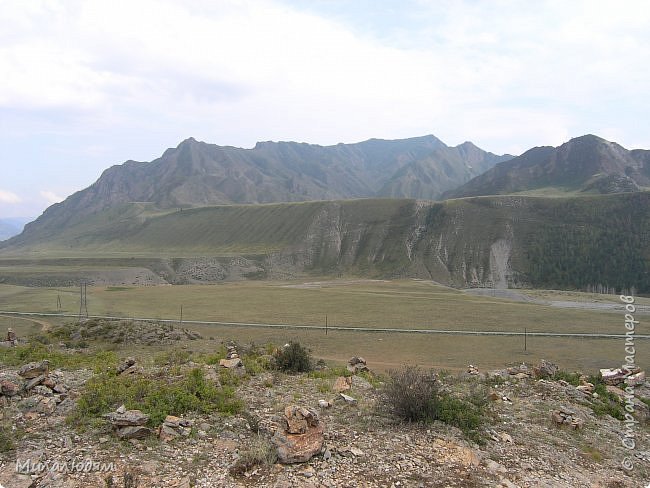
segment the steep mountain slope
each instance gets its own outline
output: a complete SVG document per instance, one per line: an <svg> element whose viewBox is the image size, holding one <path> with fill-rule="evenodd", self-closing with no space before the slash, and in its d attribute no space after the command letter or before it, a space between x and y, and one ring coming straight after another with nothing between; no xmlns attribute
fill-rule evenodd
<svg viewBox="0 0 650 488"><path fill-rule="evenodd" d="M620 289L635 287L640 293L650 291L650 192L631 193L577 198L549 198L514 196L491 197L451 200L441 203L412 200L382 199L259 205L235 205L208 207L163 213L143 204L130 204L101 212L76 225L51 233L47 239L31 240L24 235L14 239L0 253L0 259L15 256L112 256L123 260L129 256L140 257L144 262L132 261L133 266L148 267L171 282L216 281L241 277L284 278L306 274L387 278L419 277L457 286L517 287L526 286L582 288L600 284ZM159 265L146 261L159 258Z"/></svg>
<svg viewBox="0 0 650 488"><path fill-rule="evenodd" d="M650 187L650 151L642 150L629 151L621 146L592 135L586 135L572 140L558 147L539 147L531 149L520 156L501 163L457 189L446 192L445 197L459 197L515 193L525 191L552 188L567 191L580 191L600 193L613 193L631 191L637 191L642 187Z"/></svg>
<svg viewBox="0 0 650 488"><path fill-rule="evenodd" d="M417 138L390 141L374 139L356 144L340 144L328 147L290 142L263 142L250 149L217 146L190 139L184 141L176 148L167 150L159 159L145 163L131 161L107 169L94 184L46 210L38 220L27 227L26 233L46 235L48 231L80 222L89 215L119 205L131 202L148 202L161 209L197 207L208 205L238 203L260 203L342 199L378 196L436 198L445 191L458 186L510 156L499 156L483 151L468 143L450 148L432 135ZM420 175L426 175L426 180L413 182Z"/></svg>

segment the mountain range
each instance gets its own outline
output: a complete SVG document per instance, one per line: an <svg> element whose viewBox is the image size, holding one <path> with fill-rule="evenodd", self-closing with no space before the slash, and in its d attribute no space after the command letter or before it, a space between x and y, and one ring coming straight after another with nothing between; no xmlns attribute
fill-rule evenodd
<svg viewBox="0 0 650 488"><path fill-rule="evenodd" d="M540 192L567 192L616 193L634 191L650 186L650 150L628 150L617 144L593 135L586 135L571 140L558 147L545 146L533 148L518 156L495 166L456 189L446 192L443 197L450 198L472 196L507 194L535 191Z"/></svg>
<svg viewBox="0 0 650 488"><path fill-rule="evenodd" d="M150 163L130 161L107 169L94 184L48 209L19 235L0 243L0 259L21 262L25 259L109 259L124 265L144 268L171 283L215 281L246 278L287 278L306 275L341 275L383 277L419 277L457 286L517 287L525 286L581 288L599 285L650 292L650 191L650 151L628 149L589 134L559 146L534 148L517 157L487 153L468 142L451 148L433 136L393 141L376 140L325 147L291 142L263 142L250 149L216 146L188 139ZM17 275L0 275L0 281L15 282ZM443 195L451 199L436 202Z"/></svg>
<svg viewBox="0 0 650 488"><path fill-rule="evenodd" d="M446 191L455 188L500 162L513 157L508 155L498 156L482 150L468 142L451 148L434 136L430 136L399 140L370 140L355 144L340 144L328 147L294 142L260 142L252 149L218 146L189 138L151 162L128 161L107 169L94 184L47 209L41 217L27 227L27 233L40 229L57 229L80 221L89 215L122 204L133 202L148 202L161 209L198 207L218 204L290 202L378 197L436 199Z"/></svg>

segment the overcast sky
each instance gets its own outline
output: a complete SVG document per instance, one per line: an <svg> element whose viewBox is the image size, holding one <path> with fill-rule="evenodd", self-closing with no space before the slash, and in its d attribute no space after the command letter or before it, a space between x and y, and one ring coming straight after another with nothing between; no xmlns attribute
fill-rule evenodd
<svg viewBox="0 0 650 488"><path fill-rule="evenodd" d="M105 168L129 159L151 160L190 136L212 143L248 147L265 140L292 140L324 145L365 140L372 137L391 139L433 134L452 146L468 140L494 153L520 153L533 146L558 145L575 136L594 133L630 148L650 148L650 10L647 1L573 1L319 0L181 0L78 1L72 0L0 0L0 217L38 216L47 206L94 182Z"/></svg>

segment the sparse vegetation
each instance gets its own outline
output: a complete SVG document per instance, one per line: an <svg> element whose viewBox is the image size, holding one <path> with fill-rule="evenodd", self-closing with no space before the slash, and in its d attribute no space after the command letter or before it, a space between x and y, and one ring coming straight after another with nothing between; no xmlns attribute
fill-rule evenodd
<svg viewBox="0 0 650 488"><path fill-rule="evenodd" d="M277 460L277 453L269 440L258 434L253 440L248 448L241 451L238 459L234 465L229 470L232 476L241 476L248 471L258 466L272 466Z"/></svg>
<svg viewBox="0 0 650 488"><path fill-rule="evenodd" d="M12 431L10 426L6 425L4 423L0 425L0 453L4 453L15 450L15 437Z"/></svg>
<svg viewBox="0 0 650 488"><path fill-rule="evenodd" d="M591 408L596 415L609 415L619 420L625 420L625 411L621 401L618 396L608 391L605 384L599 374L598 376L589 376L589 382L595 385L594 391L599 397L592 399Z"/></svg>
<svg viewBox="0 0 650 488"><path fill-rule="evenodd" d="M51 369L60 368L88 368L98 372L115 370L118 360L117 355L112 351L101 351L77 353L70 353L57 350L50 346L46 346L39 343L32 343L27 345L10 348L0 348L0 363L12 366L18 366L29 362L33 362L45 360L49 361Z"/></svg>

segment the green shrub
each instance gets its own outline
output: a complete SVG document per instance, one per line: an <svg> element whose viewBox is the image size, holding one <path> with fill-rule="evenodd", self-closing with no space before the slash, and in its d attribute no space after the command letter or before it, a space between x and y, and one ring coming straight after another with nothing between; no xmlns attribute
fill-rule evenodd
<svg viewBox="0 0 650 488"><path fill-rule="evenodd" d="M117 355L111 351L87 352L81 354L58 351L39 343L35 343L27 345L10 348L0 348L0 363L5 365L18 366L31 362L35 362L45 360L49 361L51 369L62 368L87 368L92 369L96 372L100 372L114 370L118 361Z"/></svg>
<svg viewBox="0 0 650 488"><path fill-rule="evenodd" d="M202 369L192 369L181 381L169 382L164 379L157 379L128 376L117 376L109 374L97 375L89 380L77 402L75 412L69 417L69 421L82 423L86 420L98 417L111 411L123 404L129 409L139 409L150 416L149 426L159 425L168 414L178 416L191 411L206 413L217 411L228 414L238 413L243 405L241 401L235 398L234 389L228 386L220 388L205 380Z"/></svg>
<svg viewBox="0 0 650 488"><path fill-rule="evenodd" d="M555 381L563 380L570 384L574 386L578 386L581 384L580 379L581 374L574 372L570 372L559 370L553 375L551 379Z"/></svg>
<svg viewBox="0 0 650 488"><path fill-rule="evenodd" d="M298 343L291 341L288 346L279 350L276 355L276 367L282 371L291 372L307 372L312 370L312 359L310 351Z"/></svg>
<svg viewBox="0 0 650 488"><path fill-rule="evenodd" d="M476 433L477 429L482 425L483 409L471 402L459 399L443 393L438 399L437 412L437 419L443 422L458 428L471 438L475 440L479 439Z"/></svg>
<svg viewBox="0 0 650 488"><path fill-rule="evenodd" d="M600 375L596 376L590 376L588 380L590 383L594 384L594 391L599 396L596 398L592 398L591 404L591 408L594 413L599 416L605 415L609 415L619 420L625 420L625 412L621 401L617 395L608 391L605 384Z"/></svg>
<svg viewBox="0 0 650 488"><path fill-rule="evenodd" d="M0 453L4 453L15 450L15 440L13 432L11 431L11 427L3 425L0 425Z"/></svg>
<svg viewBox="0 0 650 488"><path fill-rule="evenodd" d="M197 354L192 357L192 360L198 363L213 365L219 364L220 360L226 358L227 351L224 345L221 345L215 352L208 354Z"/></svg>

